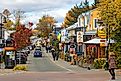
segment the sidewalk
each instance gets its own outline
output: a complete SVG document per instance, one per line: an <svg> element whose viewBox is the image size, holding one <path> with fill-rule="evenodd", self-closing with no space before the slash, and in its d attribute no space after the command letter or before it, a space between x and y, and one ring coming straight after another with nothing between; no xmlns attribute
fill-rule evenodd
<svg viewBox="0 0 121 81"><path fill-rule="evenodd" d="M87 68L83 68L77 65L70 65L70 63L63 60L59 58L59 60L57 61L53 61L53 59L51 53L47 53L46 54L45 49L43 49L44 53L49 57L52 62L53 62L57 65L63 68L64 68L70 72L75 72L88 73L86 72L91 73L104 73L110 77L110 76L109 72L104 70L105 69L95 69L87 70ZM116 70L116 80L112 80L115 81L121 81L121 70ZM109 81L110 81L110 80L109 79Z"/></svg>
<svg viewBox="0 0 121 81"><path fill-rule="evenodd" d="M14 74L23 73L25 71L13 71L13 69L0 69L0 76L5 75L9 75Z"/></svg>

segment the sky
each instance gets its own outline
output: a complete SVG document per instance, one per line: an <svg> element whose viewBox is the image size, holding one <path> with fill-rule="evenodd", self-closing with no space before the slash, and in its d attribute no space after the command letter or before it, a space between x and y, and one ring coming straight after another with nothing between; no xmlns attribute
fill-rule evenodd
<svg viewBox="0 0 121 81"><path fill-rule="evenodd" d="M80 3L81 1L85 1L83 0L0 0L0 8L1 14L3 10L6 9L10 10L11 14L13 11L14 10L19 9L23 11L25 11L25 17L22 22L24 23L29 22L37 23L38 22L38 18L39 19L44 15L48 15L52 16L58 21L57 25L60 26L60 25L63 21L65 16L68 11L69 10L75 5ZM88 0L90 3L91 4L95 1L93 0Z"/></svg>

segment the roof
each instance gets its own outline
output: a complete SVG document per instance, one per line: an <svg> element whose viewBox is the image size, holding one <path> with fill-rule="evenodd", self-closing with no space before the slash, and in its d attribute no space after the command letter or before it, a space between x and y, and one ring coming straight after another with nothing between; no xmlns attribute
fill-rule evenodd
<svg viewBox="0 0 121 81"><path fill-rule="evenodd" d="M100 44L101 42L99 41L104 40L105 40L107 39L96 38L92 39L83 43L88 44ZM110 39L110 43L115 43L114 40ZM109 40L108 38L108 42L109 44Z"/></svg>

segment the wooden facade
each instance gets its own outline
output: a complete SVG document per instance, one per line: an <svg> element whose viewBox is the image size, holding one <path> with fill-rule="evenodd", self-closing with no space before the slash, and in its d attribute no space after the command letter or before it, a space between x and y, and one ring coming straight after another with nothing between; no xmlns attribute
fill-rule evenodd
<svg viewBox="0 0 121 81"><path fill-rule="evenodd" d="M86 55L92 54L90 55L92 55L96 58L105 58L105 47L100 47L100 44L85 44L86 46Z"/></svg>

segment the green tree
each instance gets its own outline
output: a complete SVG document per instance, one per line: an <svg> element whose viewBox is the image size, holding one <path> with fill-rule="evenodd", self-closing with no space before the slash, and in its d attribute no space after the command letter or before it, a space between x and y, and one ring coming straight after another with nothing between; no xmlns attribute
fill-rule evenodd
<svg viewBox="0 0 121 81"><path fill-rule="evenodd" d="M55 18L50 16L46 15L48 16L43 16L40 20L39 18L39 23L37 23L37 28L35 29L39 30L39 32L40 36L45 37L49 35L49 33L51 33L53 28L54 28L56 22L58 22L54 19Z"/></svg>
<svg viewBox="0 0 121 81"><path fill-rule="evenodd" d="M104 25L105 23L107 28L108 26L109 31L107 32L111 32L110 33L109 37L115 40L116 42L117 43L113 44L110 50L114 50L112 51L116 52L117 56L121 58L121 0L100 0L99 5L98 3L98 8L100 12L100 16L104 23Z"/></svg>
<svg viewBox="0 0 121 81"><path fill-rule="evenodd" d="M12 21L8 19L7 19L5 24L4 22L4 27L9 30L11 28L12 28L13 23L14 25L13 21Z"/></svg>
<svg viewBox="0 0 121 81"><path fill-rule="evenodd" d="M89 6L89 2L86 0L83 2L82 2L78 5L76 5L68 11L64 19L64 22L62 23L62 27L68 27L72 25L77 22L77 19L79 15L90 10L94 9L95 7L95 5Z"/></svg>
<svg viewBox="0 0 121 81"><path fill-rule="evenodd" d="M22 18L23 19L25 17L24 14L25 12L19 9L17 9L13 11L13 14L15 18L15 25L17 26L21 24L20 22Z"/></svg>

